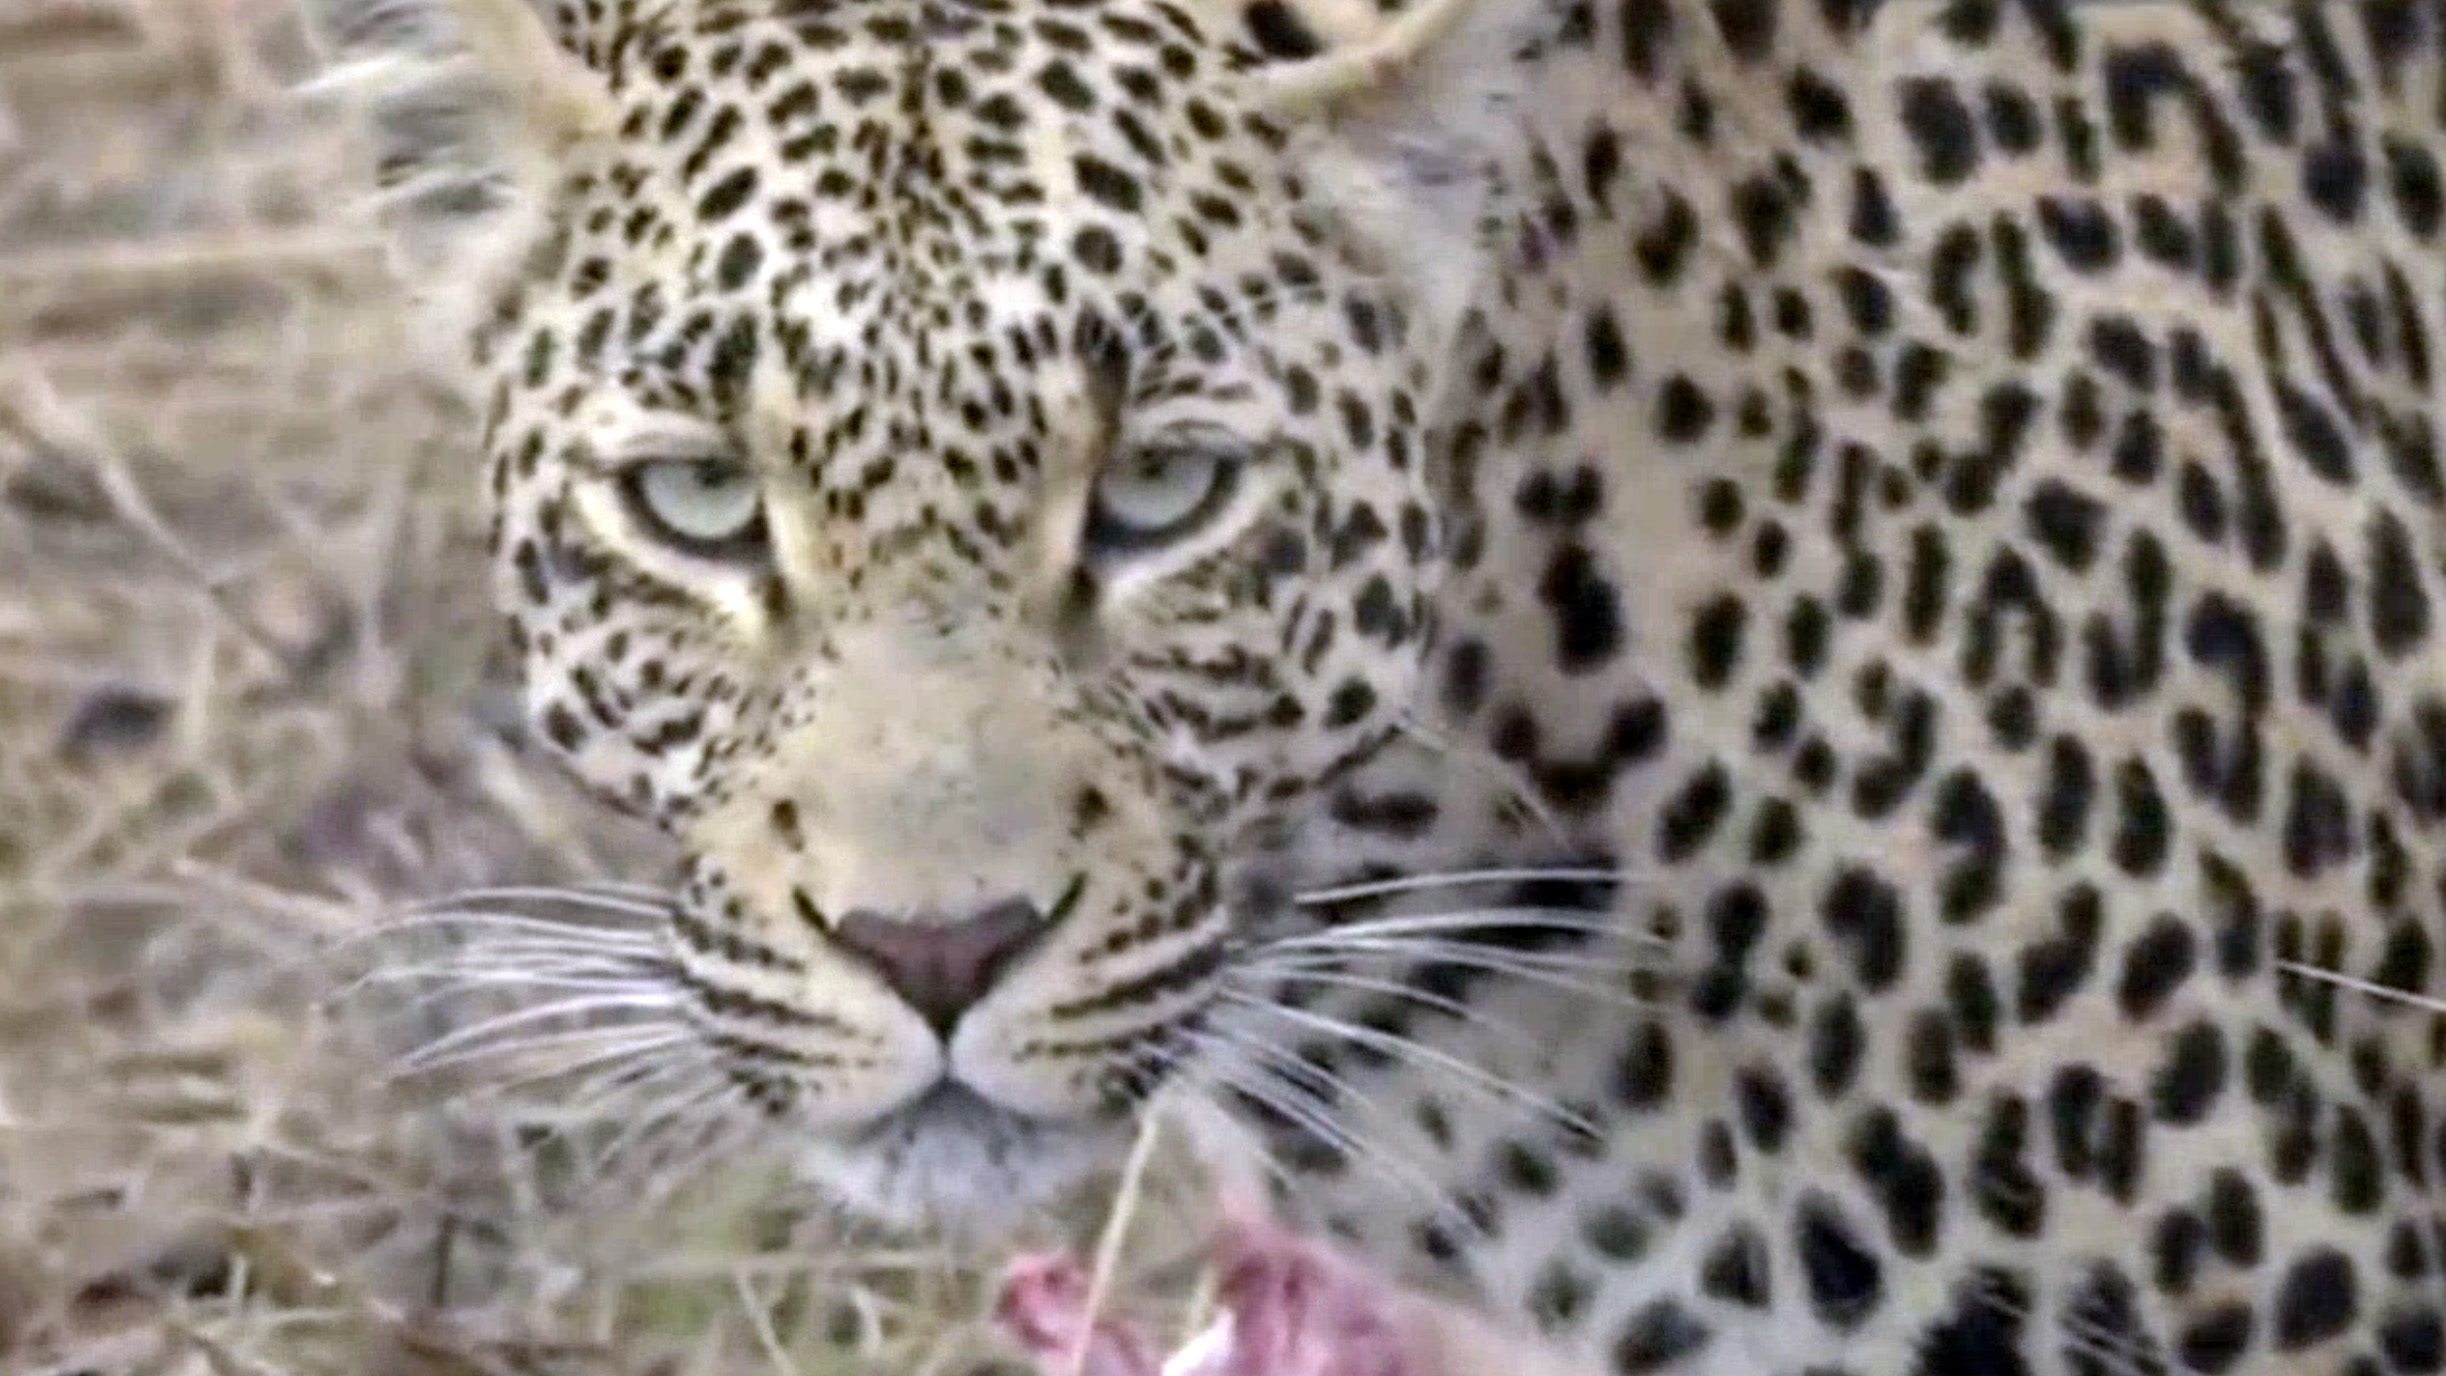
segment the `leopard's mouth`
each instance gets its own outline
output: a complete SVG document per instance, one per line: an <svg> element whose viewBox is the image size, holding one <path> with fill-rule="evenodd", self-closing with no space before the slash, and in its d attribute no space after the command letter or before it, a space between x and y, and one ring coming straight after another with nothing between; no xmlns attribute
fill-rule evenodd
<svg viewBox="0 0 2446 1376"><path fill-rule="evenodd" d="M852 1134L852 1144L862 1149L879 1150L908 1144L928 1135L969 1136L985 1140L1011 1140L1029 1133L1058 1129L1062 1121L1034 1117L999 1105L960 1081L947 1077L914 1099L879 1116Z"/></svg>
<svg viewBox="0 0 2446 1376"><path fill-rule="evenodd" d="M1124 1160L1133 1129L1125 1118L1041 1118L1002 1106L955 1080L946 1079L916 1098L839 1137L806 1141L797 1156L802 1175L878 1221L940 1232L998 1235Z"/></svg>

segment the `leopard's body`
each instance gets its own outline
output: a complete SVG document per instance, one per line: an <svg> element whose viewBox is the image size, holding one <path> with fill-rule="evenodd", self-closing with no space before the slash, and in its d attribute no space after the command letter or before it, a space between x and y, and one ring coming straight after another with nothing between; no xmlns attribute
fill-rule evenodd
<svg viewBox="0 0 2446 1376"><path fill-rule="evenodd" d="M1412 1278L1456 1286L1605 1373L2408 1373L2446 1370L2446 1024L2405 997L2446 992L2446 466L2437 448L2446 329L2446 9L2418 0L2068 4L2039 0L1488 0L1327 96L1269 87L1254 60L1369 49L1402 23L1367 10L1131 0L569 0L553 19L566 100L601 116L533 164L534 244L485 285L471 356L486 393L504 596L538 729L594 785L665 822L691 856L671 940L691 1022L827 1181L878 1209L969 1213L1112 1154L1153 1083L1230 1081L1276 1150L1290 1207ZM1625 876L1596 890L1427 888L1366 910L1293 908L1282 896L1352 876L1595 860ZM909 955L1033 907L1042 927L964 1017L895 988L993 953ZM1551 921L1350 925L1328 972L1296 914L1443 914L1545 906Z"/></svg>

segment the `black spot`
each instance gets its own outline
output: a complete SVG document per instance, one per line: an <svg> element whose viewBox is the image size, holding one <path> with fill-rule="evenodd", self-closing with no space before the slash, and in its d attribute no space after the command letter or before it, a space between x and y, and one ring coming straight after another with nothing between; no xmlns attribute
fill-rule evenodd
<svg viewBox="0 0 2446 1376"><path fill-rule="evenodd" d="M1664 204L1653 223L1634 242L1634 254L1651 286L1667 286L1679 279L1700 239L1701 229L1697 214L1685 198L1669 190L1664 193Z"/></svg>
<svg viewBox="0 0 2446 1376"><path fill-rule="evenodd" d="M2207 1229L2196 1213L2188 1209L2174 1208L2161 1217L2150 1242L2155 1284L2164 1293L2175 1296L2188 1295L2197 1279L2207 1239Z"/></svg>
<svg viewBox="0 0 2446 1376"><path fill-rule="evenodd" d="M1620 175L1623 163L1623 151L1621 137L1610 128L1600 124L1591 130L1583 146L1582 169L1588 199L1599 206L1608 205L1611 191Z"/></svg>
<svg viewBox="0 0 2446 1376"><path fill-rule="evenodd" d="M2075 884L2058 903L2058 934L2026 945L2020 953L2016 1010L2023 1023L2036 1024L2050 1019L2083 986L2096 963L2103 925L2103 901L2095 888L2086 884Z"/></svg>
<svg viewBox="0 0 2446 1376"><path fill-rule="evenodd" d="M1701 1292L1714 1299L1762 1311L1771 1305L1771 1264L1765 1239L1750 1225L1737 1223L1729 1226L1701 1262Z"/></svg>
<svg viewBox="0 0 2446 1376"><path fill-rule="evenodd" d="M2090 352L2101 368L2135 391L2146 393L2154 389L2157 376L2155 347L2136 322L2128 315L2110 314L2093 319L2089 336Z"/></svg>
<svg viewBox="0 0 2446 1376"><path fill-rule="evenodd" d="M1590 1248L1604 1258L1619 1261L1635 1261L1645 1255L1652 1240L1651 1230L1646 1222L1630 1210L1618 1205L1606 1205L1582 1218L1580 1229L1582 1238Z"/></svg>
<svg viewBox="0 0 2446 1376"><path fill-rule="evenodd" d="M1934 1254L1940 1230L1946 1183L1933 1155L1926 1148L1904 1137L1898 1117L1889 1109L1880 1106L1864 1114L1849 1143L1850 1162L1886 1216L1890 1238L1904 1256L1923 1260Z"/></svg>
<svg viewBox="0 0 2446 1376"><path fill-rule="evenodd" d="M1090 224L1081 227L1072 237L1072 256L1079 265L1100 276L1113 274L1121 267L1123 254L1118 238L1108 229L1100 225Z"/></svg>
<svg viewBox="0 0 2446 1376"><path fill-rule="evenodd" d="M1372 687L1365 682L1354 678L1343 683L1333 693L1329 701L1325 718L1325 725L1335 728L1347 727L1367 717L1377 705L1377 695Z"/></svg>
<svg viewBox="0 0 2446 1376"><path fill-rule="evenodd" d="M1913 1100L1938 1108L1951 1103L1960 1092L1960 1077L1955 1050L1955 1038L1943 1012L1931 1009L1914 1014L1906 1039L1905 1068Z"/></svg>
<svg viewBox="0 0 2446 1376"><path fill-rule="evenodd" d="M1141 205L1143 190L1137 178L1111 162L1089 153L1080 153L1073 156L1073 168L1079 190L1089 198L1118 212L1135 213Z"/></svg>
<svg viewBox="0 0 2446 1376"><path fill-rule="evenodd" d="M1612 1368L1622 1376L1661 1371L1707 1347L1712 1335L1705 1323L1672 1298L1659 1298L1648 1303L1631 1316L1613 1347Z"/></svg>
<svg viewBox="0 0 2446 1376"><path fill-rule="evenodd" d="M2446 1321L2435 1308L2422 1306L2404 1308L2389 1316L2380 1327L2377 1340L2379 1348L2396 1372L2428 1374L2446 1370Z"/></svg>
<svg viewBox="0 0 2446 1376"><path fill-rule="evenodd" d="M1852 952L1856 980L1865 992L1876 993L1891 987L1903 970L1907 948L1902 899L1893 887L1868 870L1855 866L1843 870L1831 881L1821 902L1821 918L1828 930Z"/></svg>
<svg viewBox="0 0 2446 1376"><path fill-rule="evenodd" d="M2135 241L2142 254L2155 263L2178 271L2189 272L2197 255L2197 239L2191 227L2157 194L2144 192L2133 197L2132 208L2135 219Z"/></svg>
<svg viewBox="0 0 2446 1376"><path fill-rule="evenodd" d="M2313 1247L2292 1261L2279 1283L2273 1320L2275 1346L2279 1352L2297 1352L2344 1334L2357 1317L2359 1305L2357 1281L2353 1263L2345 1253L2332 1247Z"/></svg>
<svg viewBox="0 0 2446 1376"><path fill-rule="evenodd" d="M1618 1103L1635 1112L1649 1112L1663 1105L1672 1093L1674 1056L1671 1041L1659 1023L1643 1020L1634 1030L1616 1059L1611 1092Z"/></svg>
<svg viewBox="0 0 2446 1376"><path fill-rule="evenodd" d="M2368 191L2369 169L2359 141L2349 136L2334 137L2307 151L2302 162L2303 190L2311 203L2340 224L2350 224L2358 219Z"/></svg>
<svg viewBox="0 0 2446 1376"><path fill-rule="evenodd" d="M1294 59L1315 56L1323 52L1323 45L1293 7L1284 0L1253 0L1244 11L1245 23L1261 51L1275 58Z"/></svg>
<svg viewBox="0 0 2446 1376"><path fill-rule="evenodd" d="M1548 562L1537 593L1555 621L1556 661L1565 674L1585 674L1611 661L1624 642L1624 621L1618 592L1600 573L1593 555L1584 545L1570 544L1557 549Z"/></svg>
<svg viewBox="0 0 2446 1376"><path fill-rule="evenodd" d="M2096 795L2097 783L2095 767L2086 749L2072 736L2057 736L2050 744L2039 800L2038 839L2043 850L2057 858L2075 853L2083 842Z"/></svg>
<svg viewBox="0 0 2446 1376"><path fill-rule="evenodd" d="M1744 1130L1756 1150L1770 1156L1778 1153L1785 1142L1792 1120L1791 1101L1780 1077L1770 1069L1746 1068L1735 1075L1734 1090Z"/></svg>
<svg viewBox="0 0 2446 1376"><path fill-rule="evenodd" d="M1918 151L1922 178L1937 186L1950 186L1966 180L1976 169L1980 153L1978 127L1971 111L1951 82L1939 77L1913 77L1902 82L1898 93L1902 122Z"/></svg>
<svg viewBox="0 0 2446 1376"><path fill-rule="evenodd" d="M2037 1236L2045 1221L2047 1188L2029 1162L2029 1107L2019 1095L1994 1095L1965 1186L1978 1213L2008 1237L2029 1238Z"/></svg>
<svg viewBox="0 0 2446 1376"><path fill-rule="evenodd" d="M2141 151L2155 146L2151 106L2156 96L2183 88L2187 81L2178 54L2166 43L2154 43L2110 49L2103 62L2110 130L2121 148Z"/></svg>
<svg viewBox="0 0 2446 1376"><path fill-rule="evenodd" d="M1946 998L1953 1030L1966 1050L1992 1055L1997 1045L1998 1026L2002 1013L2001 1001L1986 960L1970 951L1956 954L1946 976Z"/></svg>
<svg viewBox="0 0 2446 1376"><path fill-rule="evenodd" d="M755 276L762 264L764 255L760 244L753 234L743 233L730 237L719 256L716 265L716 285L723 291L736 291L747 285Z"/></svg>
<svg viewBox="0 0 2446 1376"><path fill-rule="evenodd" d="M2403 224L2422 240L2434 239L2446 214L2446 189L2436 159L2427 149L2411 141L2390 134L2383 142L2389 184Z"/></svg>
<svg viewBox="0 0 2446 1376"><path fill-rule="evenodd" d="M2002 870L2008 844L2006 822L1993 796L1970 769L1961 769L1948 776L1938 791L1932 822L1935 836L1961 852L1946 869L1939 883L1940 916L1951 925L1977 920L2002 897Z"/></svg>
<svg viewBox="0 0 2446 1376"><path fill-rule="evenodd" d="M1679 864L1698 852L1715 836L1732 807L1731 775L1720 762L1711 760L1696 771L1666 803L1659 816L1657 826L1657 858L1669 864Z"/></svg>
<svg viewBox="0 0 2446 1376"><path fill-rule="evenodd" d="M1560 1177L1553 1157L1543 1150L1520 1141L1506 1141L1498 1150L1496 1164L1504 1183L1515 1191L1534 1198L1549 1198L1559 1186Z"/></svg>
<svg viewBox="0 0 2446 1376"><path fill-rule="evenodd" d="M2070 572L2085 572L2096 560L2108 514L2105 504L2067 485L2060 478L2041 479L2024 505L2024 514L2033 535L2048 552Z"/></svg>
<svg viewBox="0 0 2446 1376"><path fill-rule="evenodd" d="M2117 992L2119 1005L2126 1018L2139 1023L2154 1015L2194 971L2197 961L2197 944L2189 924L2174 915L2161 913L2125 948L2123 969Z"/></svg>
<svg viewBox="0 0 2446 1376"><path fill-rule="evenodd" d="M1798 1207L1794 1239L1813 1309L1820 1321L1840 1331L1854 1328L1872 1316L1882 1300L1882 1268L1875 1256L1858 1241L1856 1233L1829 1200L1811 1193Z"/></svg>
<svg viewBox="0 0 2446 1376"><path fill-rule="evenodd" d="M2031 1366L2022 1351L2023 1316L2029 1309L2026 1283L2011 1273L1993 1268L1974 1268L1954 1288L1955 1307L1947 1315L1931 1323L1922 1336L1910 1376L2029 1376Z"/></svg>
<svg viewBox="0 0 2446 1376"><path fill-rule="evenodd" d="M705 191L698 201L696 212L699 219L708 224L724 219L742 207L757 190L758 174L753 166L742 166L724 175Z"/></svg>
<svg viewBox="0 0 2446 1376"><path fill-rule="evenodd" d="M2369 532L2370 542L2369 599L2372 636L2381 653L2397 659L2419 648L2427 636L2430 608L2424 588L2424 573L2404 524L2394 513L2381 510L2373 517Z"/></svg>
<svg viewBox="0 0 2446 1376"><path fill-rule="evenodd" d="M1864 166L1855 170L1852 207L1848 230L1855 240L1867 247L1887 247L1899 242L1901 235L1899 214L1874 168Z"/></svg>
<svg viewBox="0 0 2446 1376"><path fill-rule="evenodd" d="M2078 1284L2062 1298L2058 1321L2067 1338L2078 1335L2078 1341L2067 1346L2067 1370L2079 1376L2120 1376L2127 1372L2161 1372L2165 1369L2154 1339L2142 1317L2137 1287L2121 1267L2111 1261L2092 1262Z"/></svg>
<svg viewBox="0 0 2446 1376"><path fill-rule="evenodd" d="M1691 673L1696 684L1703 689L1720 690L1731 681L1740 664L1747 618L1747 604L1739 594L1724 594L1707 602L1693 614L1690 636Z"/></svg>
<svg viewBox="0 0 2446 1376"><path fill-rule="evenodd" d="M2188 1370L2214 1376L2232 1369L2247 1353L2254 1330L2254 1315L2250 1304L2236 1302L2224 1304L2205 1311L2180 1330L2174 1341L2175 1354Z"/></svg>
<svg viewBox="0 0 2446 1376"><path fill-rule="evenodd" d="M1841 1098L1852 1087L1865 1052L1867 1031L1853 1000L1844 996L1828 1004L1813 1021L1807 1053L1814 1086L1821 1097L1830 1100Z"/></svg>
<svg viewBox="0 0 2446 1376"><path fill-rule="evenodd" d="M1618 323L1609 306L1600 304L1590 310L1584 329L1584 341L1591 380L1600 396L1609 392L1627 378L1630 365L1628 351Z"/></svg>
<svg viewBox="0 0 2446 1376"><path fill-rule="evenodd" d="M2291 449L2320 477L2341 486L2350 486L2354 476L2350 442L2332 410L2279 375L2272 383L2284 433Z"/></svg>
<svg viewBox="0 0 2446 1376"><path fill-rule="evenodd" d="M2096 200L2041 196L2038 205L2040 231L2067 266L2080 273L2089 274L2112 268L2120 255L2120 236L2113 220Z"/></svg>
<svg viewBox="0 0 2446 1376"><path fill-rule="evenodd" d="M1713 422L1716 413L1714 404L1707 395L1688 375L1677 372L1667 378L1659 390L1656 406L1655 426L1659 437L1673 444L1691 444L1703 439Z"/></svg>
<svg viewBox="0 0 2446 1376"><path fill-rule="evenodd" d="M1938 235L1929 256L1928 293L1951 332L1967 336L1977 328L1978 308L1974 279L1986 250L1974 227L1956 222Z"/></svg>
<svg viewBox="0 0 2446 1376"><path fill-rule="evenodd" d="M1096 103L1096 95L1068 61L1057 57L1048 63L1038 75L1037 83L1040 89L1059 106L1076 114L1092 110Z"/></svg>
<svg viewBox="0 0 2446 1376"><path fill-rule="evenodd" d="M2134 878L2148 878L2163 869L2171 849L2173 818L2147 764L2137 757L2124 761L2115 772L2115 790L2118 807L2118 821L2111 852L2116 865Z"/></svg>
<svg viewBox="0 0 2446 1376"><path fill-rule="evenodd" d="M2215 1024L2204 1020L2191 1023L2176 1033L2167 1045L2167 1055L2152 1084L2153 1111L2160 1120L2177 1125L2194 1125L2207 1117L2222 1096L2231 1072L2224 1036Z"/></svg>
<svg viewBox="0 0 2446 1376"><path fill-rule="evenodd" d="M1803 138L1812 142L1849 138L1853 127L1853 119L1848 102L1841 88L1806 66L1795 67L1786 89L1786 104L1796 132Z"/></svg>
<svg viewBox="0 0 2446 1376"><path fill-rule="evenodd" d="M544 714L544 735L557 747L565 752L574 752L585 742L587 731L578 719L563 703L553 703Z"/></svg>
<svg viewBox="0 0 2446 1376"><path fill-rule="evenodd" d="M1594 1291L1591 1281L1576 1269L1556 1258L1541 1270L1526 1296L1526 1306L1532 1321L1542 1333L1552 1334L1567 1331L1581 1318Z"/></svg>
<svg viewBox="0 0 2446 1376"><path fill-rule="evenodd" d="M1776 32L1776 0L1712 0L1711 6L1717 26L1729 50L1744 63L1754 63L1772 55Z"/></svg>
<svg viewBox="0 0 2446 1376"><path fill-rule="evenodd" d="M2365 1217L2376 1210L2384 1197L2383 1165L2378 1144L2363 1114L2349 1105L2338 1105L2329 1144L2329 1168L2332 1202L2339 1213L2349 1217Z"/></svg>
<svg viewBox="0 0 2446 1376"><path fill-rule="evenodd" d="M1990 82L1982 92L1989 134L2008 155L2021 156L2035 151L2044 140L2044 122L2034 101L2021 89L1998 82Z"/></svg>
<svg viewBox="0 0 2446 1376"><path fill-rule="evenodd" d="M1672 38L1674 15L1673 0L1623 0L1619 16L1623 60L1626 67L1642 81L1652 81L1659 75Z"/></svg>
<svg viewBox="0 0 2446 1376"><path fill-rule="evenodd" d="M1485 641L1473 637L1461 640L1453 645L1445 660L1443 698L1444 706L1457 718L1467 718L1485 702L1491 675L1491 650Z"/></svg>

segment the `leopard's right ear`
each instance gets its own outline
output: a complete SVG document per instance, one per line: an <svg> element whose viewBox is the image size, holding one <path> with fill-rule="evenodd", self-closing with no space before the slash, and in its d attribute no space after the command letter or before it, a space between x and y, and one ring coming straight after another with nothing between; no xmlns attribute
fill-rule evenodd
<svg viewBox="0 0 2446 1376"><path fill-rule="evenodd" d="M1521 106L1535 69L1525 61L1557 21L1557 8L1543 0L1414 0L1405 8L1354 15L1347 4L1310 2L1299 13L1307 29L1328 46L1303 58L1259 64L1241 74L1248 103L1291 131L1290 154L1317 198L1384 269L1388 279L1406 284L1430 357L1445 353L1486 277L1517 238L1506 170L1521 165L1533 146Z"/></svg>
<svg viewBox="0 0 2446 1376"><path fill-rule="evenodd" d="M615 132L618 108L598 62L607 25L603 0L310 0L309 14L331 60L306 93L360 124L372 154L370 218L378 225L421 328L445 369L463 366L516 269L549 232L550 204L584 145Z"/></svg>

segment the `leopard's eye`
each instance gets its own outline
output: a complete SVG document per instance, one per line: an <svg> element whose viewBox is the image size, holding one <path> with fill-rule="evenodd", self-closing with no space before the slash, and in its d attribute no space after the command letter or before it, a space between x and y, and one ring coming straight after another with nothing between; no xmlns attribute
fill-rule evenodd
<svg viewBox="0 0 2446 1376"><path fill-rule="evenodd" d="M759 553L764 542L763 496L753 473L744 466L718 460L651 460L628 467L621 475L621 487L630 507L642 524L658 537L685 552L707 558L738 559Z"/></svg>
<svg viewBox="0 0 2446 1376"><path fill-rule="evenodd" d="M1243 468L1237 456L1219 447L1204 445L1148 447L1119 455L1099 474L1089 515L1087 544L1097 552L1125 554L1154 548L1195 532L1226 505Z"/></svg>

